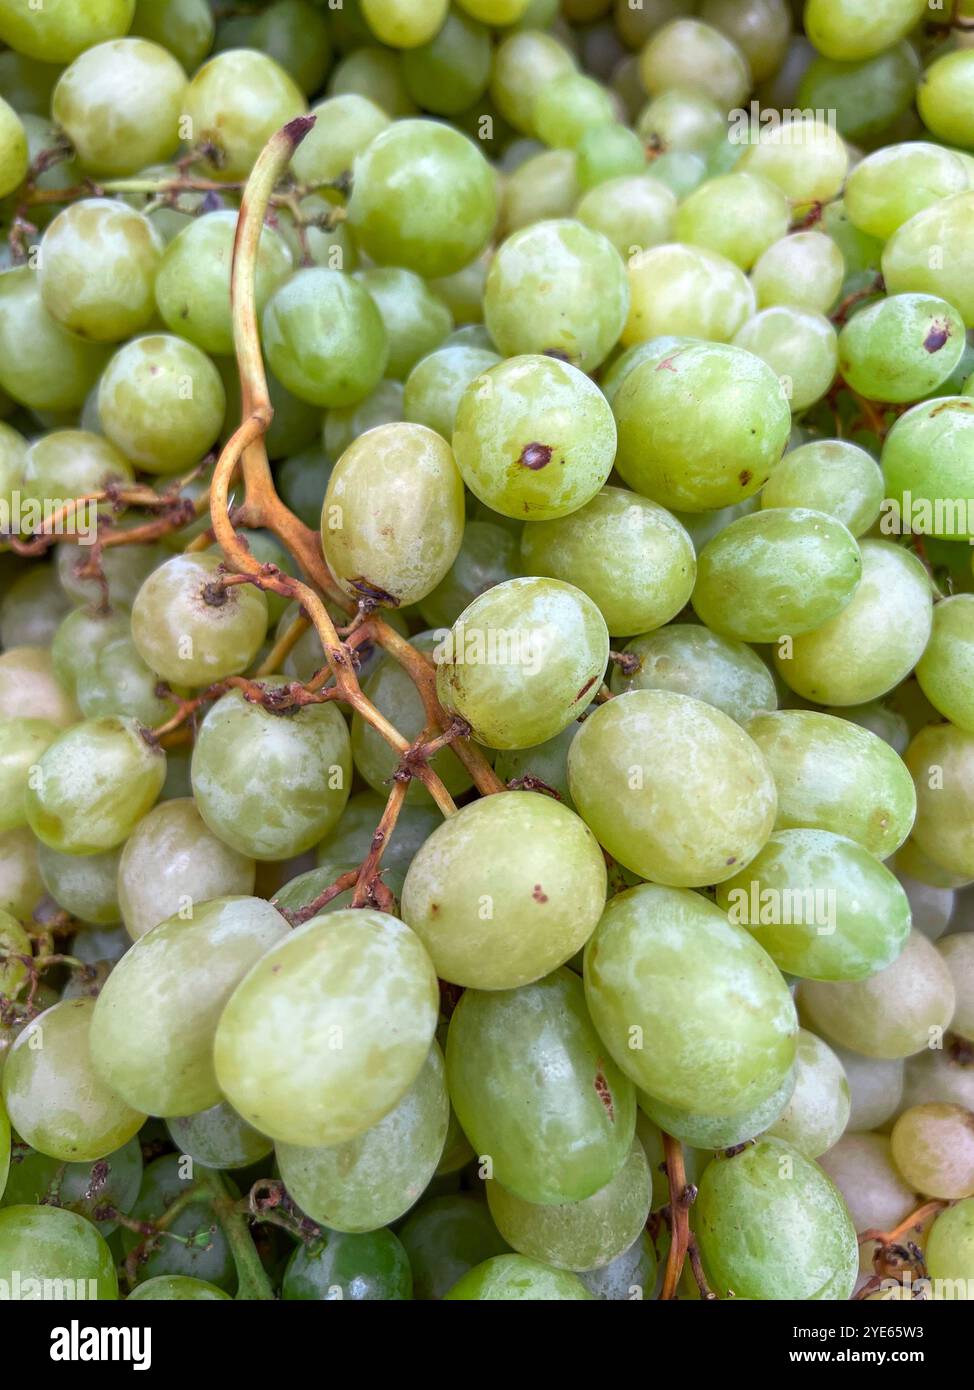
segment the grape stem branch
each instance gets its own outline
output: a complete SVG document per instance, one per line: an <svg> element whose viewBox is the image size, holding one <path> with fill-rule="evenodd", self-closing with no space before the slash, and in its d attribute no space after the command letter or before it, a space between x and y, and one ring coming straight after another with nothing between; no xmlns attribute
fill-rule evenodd
<svg viewBox="0 0 974 1390"><path fill-rule="evenodd" d="M689 1212L697 1194L696 1188L687 1182L682 1146L680 1142L665 1132L661 1132L664 1148L665 1163L670 1196L669 1219L671 1237L660 1300L667 1301L676 1298L678 1285L686 1259L690 1259L692 1270L703 1300L712 1301L717 1297L709 1287L703 1269L695 1239L690 1231Z"/></svg>

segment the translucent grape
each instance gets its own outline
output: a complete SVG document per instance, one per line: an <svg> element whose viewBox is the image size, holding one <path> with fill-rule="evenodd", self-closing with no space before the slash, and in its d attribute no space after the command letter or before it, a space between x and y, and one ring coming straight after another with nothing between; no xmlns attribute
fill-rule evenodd
<svg viewBox="0 0 974 1390"><path fill-rule="evenodd" d="M45 1204L54 1183L58 1184L58 1205L67 1206L93 1223L105 1239L119 1227L116 1219L103 1219L106 1209L128 1215L138 1196L143 1173L142 1151L137 1138L133 1138L117 1150L94 1162L61 1163L56 1159L25 1146L13 1158L10 1175L0 1205Z"/></svg>
<svg viewBox="0 0 974 1390"><path fill-rule="evenodd" d="M420 359L440 345L453 328L452 316L446 305L417 274L396 267L377 267L357 272L356 279L367 289L380 311L389 345L389 358L386 369L390 377L403 379Z"/></svg>
<svg viewBox="0 0 974 1390"><path fill-rule="evenodd" d="M843 253L831 238L818 231L805 231L783 237L765 250L754 266L751 277L759 309L785 304L824 314L832 308L841 290L845 269Z"/></svg>
<svg viewBox="0 0 974 1390"><path fill-rule="evenodd" d="M315 116L315 124L294 153L291 166L297 178L306 184L323 184L336 179L351 170L354 159L365 149L372 139L389 126L389 118L381 108L367 98L354 93L331 97L312 108L311 114Z"/></svg>
<svg viewBox="0 0 974 1390"><path fill-rule="evenodd" d="M447 1076L451 1100L464 1130L479 1155L490 1158L492 1177L524 1201L546 1205L578 1201L591 1196L618 1175L631 1149L635 1120L635 1096L632 1084L605 1055L604 1046L588 1017L581 980L568 969L561 969L534 983L511 991L465 991L451 1019L447 1050ZM546 1084L539 1089L535 1078L544 1074Z"/></svg>
<svg viewBox="0 0 974 1390"><path fill-rule="evenodd" d="M769 1135L791 1144L807 1158L816 1159L839 1140L846 1128L850 1114L850 1090L842 1064L836 1054L821 1039L803 1029L799 1031L794 1092L783 1112L767 1131Z"/></svg>
<svg viewBox="0 0 974 1390"><path fill-rule="evenodd" d="M884 442L881 461L890 502L880 528L886 532L915 532L951 540L974 540L974 400L964 394L937 399L915 405L897 420Z"/></svg>
<svg viewBox="0 0 974 1390"><path fill-rule="evenodd" d="M865 58L881 51L905 36L920 21L927 9L926 0L890 0L879 8L859 0L806 0L804 15L805 28L809 38L818 50L832 58L847 61Z"/></svg>
<svg viewBox="0 0 974 1390"><path fill-rule="evenodd" d="M784 195L773 183L746 173L732 173L708 181L686 198L680 206L675 223L676 238L681 242L706 248L720 254L745 270L750 269L764 252L787 233L790 219L788 203Z"/></svg>
<svg viewBox="0 0 974 1390"><path fill-rule="evenodd" d="M787 0L755 0L742 4L737 0L704 0L700 13L703 20L725 34L737 43L748 62L754 83L762 82L776 71L784 58L791 32L792 20Z"/></svg>
<svg viewBox="0 0 974 1390"><path fill-rule="evenodd" d="M507 34L495 50L490 81L490 94L503 116L517 130L530 135L535 134L534 111L536 93L560 75L572 72L575 63L568 49L551 34L542 32L540 28Z"/></svg>
<svg viewBox="0 0 974 1390"><path fill-rule="evenodd" d="M910 42L903 40L870 58L852 62L843 62L820 56L807 68L798 87L796 104L799 108L830 112L840 134L851 141L871 144L894 128L899 129L913 103L920 71L920 63L916 50Z"/></svg>
<svg viewBox="0 0 974 1390"><path fill-rule="evenodd" d="M590 1300L592 1296L576 1275L544 1264L522 1255L499 1255L472 1269L441 1297L448 1301L529 1301Z"/></svg>
<svg viewBox="0 0 974 1390"><path fill-rule="evenodd" d="M655 1249L647 1231L627 1250L600 1269L578 1272L578 1278L596 1299L604 1301L625 1301L645 1299L655 1285L657 1265Z"/></svg>
<svg viewBox="0 0 974 1390"><path fill-rule="evenodd" d="M660 1129L703 1153L722 1148L732 1148L759 1135L782 1114L795 1089L796 1065L785 1073L779 1086L766 1099L745 1109L719 1115L701 1114L667 1104L641 1090L636 1093L641 1115L647 1116Z"/></svg>
<svg viewBox="0 0 974 1390"><path fill-rule="evenodd" d="M687 87L699 90L709 96L723 109L739 106L751 87L751 73L744 55L734 42L719 30L692 18L672 20L657 31L640 54L639 65L640 76L647 91L654 96L671 89Z"/></svg>
<svg viewBox="0 0 974 1390"><path fill-rule="evenodd" d="M909 1185L924 1195L950 1200L968 1197L974 1193L974 1120L968 1110L960 1106L941 1103L930 1103L909 1108L902 1112L892 1129L890 1140L893 1160Z"/></svg>
<svg viewBox="0 0 974 1390"><path fill-rule="evenodd" d="M606 182L621 177L641 174L646 166L646 151L638 136L627 127L619 123L613 122L586 130L576 146L576 166L579 190L584 191L596 188Z"/></svg>
<svg viewBox="0 0 974 1390"><path fill-rule="evenodd" d="M913 776L917 799L917 812L912 834L917 846L942 868L966 878L974 877L974 821L971 816L974 805L974 734L945 723L927 726L916 735L905 754L905 762Z"/></svg>
<svg viewBox="0 0 974 1390"><path fill-rule="evenodd" d="M372 837L385 804L385 799L370 791L351 796L337 825L323 838L318 847L318 861L361 863L370 848ZM414 805L407 803L397 819L395 836L388 841L383 857L383 869L395 869L404 873L415 853L440 822L440 815L432 806Z"/></svg>
<svg viewBox="0 0 974 1390"><path fill-rule="evenodd" d="M159 1278L202 1280L231 1293L236 1287L237 1277L229 1247L212 1202L205 1192L195 1196L189 1190L199 1180L179 1154L165 1154L146 1167L139 1196L131 1212L133 1220L154 1222L167 1215L167 1228L176 1239L154 1238L136 1261L136 1282L140 1286ZM144 1239L138 1232L123 1227L120 1237L122 1254L127 1255ZM180 1198L184 1199L177 1214L166 1214Z"/></svg>
<svg viewBox="0 0 974 1390"><path fill-rule="evenodd" d="M868 398L882 401L911 402L934 391L948 377L961 358L965 344L965 328L959 314L943 300L923 295L894 295L855 314L843 328L839 342L841 373L850 386Z"/></svg>
<svg viewBox="0 0 974 1390"><path fill-rule="evenodd" d="M917 89L917 106L923 122L938 139L948 144L969 148L974 146L974 122L971 115L971 107L974 100L974 60L967 49L946 54L937 59L927 68Z"/></svg>
<svg viewBox="0 0 974 1390"><path fill-rule="evenodd" d="M844 205L854 226L863 232L885 241L915 215L953 194L964 193L969 185L967 173L957 155L941 146L921 141L895 144L871 153L850 171L844 194Z"/></svg>
<svg viewBox="0 0 974 1390"><path fill-rule="evenodd" d="M404 388L401 382L383 379L370 394L354 405L329 409L326 413L322 435L325 451L329 458L325 483L335 460L363 434L380 425L395 423L403 419ZM320 506L315 521L320 524Z"/></svg>
<svg viewBox="0 0 974 1390"><path fill-rule="evenodd" d="M842 138L833 127L816 116L810 119L802 112L797 118L763 125L756 141L748 146L741 157L740 167L743 172L761 175L777 185L795 205L826 201L836 198L843 186L849 165L849 153Z"/></svg>
<svg viewBox="0 0 974 1390"><path fill-rule="evenodd" d="M213 43L215 26L212 12L205 0L136 0L134 18L129 32L160 44L169 49L187 71L193 71L208 53Z"/></svg>
<svg viewBox="0 0 974 1390"><path fill-rule="evenodd" d="M38 273L26 266L19 266L0 272L0 388L15 400L33 410L74 412L80 409L106 363L107 349L99 345L87 343L70 333L48 313L41 298Z"/></svg>
<svg viewBox="0 0 974 1390"><path fill-rule="evenodd" d="M974 1201L964 1200L938 1214L929 1232L924 1253L928 1272L934 1281L951 1281L954 1288L960 1287L967 1290L974 1275Z"/></svg>
<svg viewBox="0 0 974 1390"><path fill-rule="evenodd" d="M173 916L131 946L102 988L91 1023L90 1046L95 1069L102 1080L130 1102L155 1115L184 1115L208 1108L221 1100L212 1058L214 1037L223 1009L241 979L268 949L287 935L287 923L271 905L257 898L231 897L195 906L192 918ZM154 1002L150 1012L144 1005L148 997Z"/></svg>
<svg viewBox="0 0 974 1390"><path fill-rule="evenodd" d="M38 843L31 831L25 827L0 833L0 909L21 920L29 919L43 896L44 886L37 864Z"/></svg>
<svg viewBox="0 0 974 1390"><path fill-rule="evenodd" d="M954 724L969 733L974 733L974 594L956 594L934 605L932 635L917 665L916 675L923 692L937 710Z"/></svg>
<svg viewBox="0 0 974 1390"><path fill-rule="evenodd" d="M191 123L192 139L199 144L209 144L219 152L219 158L211 161L213 177L227 181L246 178L258 154L275 131L306 110L304 94L287 72L268 54L242 47L217 54L197 70L185 91L184 109Z"/></svg>
<svg viewBox="0 0 974 1390"><path fill-rule="evenodd" d="M287 1264L282 1281L281 1296L284 1300L334 1301L339 1300L370 1301L405 1300L413 1297L413 1278L408 1257L399 1239L388 1229L365 1234L353 1235L325 1230L312 1241L298 1245Z"/></svg>
<svg viewBox="0 0 974 1390"><path fill-rule="evenodd" d="M391 117L409 116L416 114L416 108L406 88L402 73L401 60L398 55L380 47L366 46L349 53L337 64L330 77L327 90L330 96L355 94L368 99Z"/></svg>
<svg viewBox="0 0 974 1390"><path fill-rule="evenodd" d="M846 440L812 440L785 454L761 492L761 508L808 508L831 515L842 522L856 538L869 531L879 517L884 495L883 476L878 464L865 450Z"/></svg>
<svg viewBox="0 0 974 1390"><path fill-rule="evenodd" d="M468 722L476 739L492 748L530 747L556 735L587 705L603 675L608 659L608 631L597 607L581 590L560 581L541 578L522 578L496 585L469 604L437 651L437 692L442 704Z"/></svg>
<svg viewBox="0 0 974 1390"><path fill-rule="evenodd" d="M671 240L677 204L676 196L660 179L641 174L630 174L610 178L586 192L575 207L575 215L580 222L607 237L622 257L626 259L649 247Z"/></svg>
<svg viewBox="0 0 974 1390"><path fill-rule="evenodd" d="M0 96L0 197L5 197L16 189L26 177L30 160L26 131L16 111Z"/></svg>
<svg viewBox="0 0 974 1390"><path fill-rule="evenodd" d="M509 175L502 187L499 226L507 235L547 219L563 219L569 217L579 197L576 154L567 150L544 150L529 158Z"/></svg>
<svg viewBox="0 0 974 1390"><path fill-rule="evenodd" d="M611 687L614 695L641 689L670 691L705 701L743 725L754 715L777 708L777 697L773 678L764 662L745 644L720 636L697 624L672 623L655 631L634 639L625 647L625 655L635 658L637 665L631 672L616 664L611 677Z"/></svg>
<svg viewBox="0 0 974 1390"><path fill-rule="evenodd" d="M0 721L0 832L26 824L25 794L32 771L43 752L60 734L60 728L50 720L24 717Z"/></svg>
<svg viewBox="0 0 974 1390"><path fill-rule="evenodd" d="M266 1157L274 1150L272 1141L259 1133L246 1123L227 1102L221 1100L207 1109L188 1116L170 1118L166 1123L170 1135L179 1152L205 1167L223 1170L249 1167Z"/></svg>
<svg viewBox="0 0 974 1390"><path fill-rule="evenodd" d="M932 199L893 232L886 244L882 257L882 270L888 293L895 294L907 292L932 294L946 300L960 313L968 327L974 325L974 250L969 237L970 218L974 209L974 192L959 192L936 202ZM936 256L929 255L932 245L940 249ZM963 176L968 177L966 169L961 168Z"/></svg>
<svg viewBox="0 0 974 1390"><path fill-rule="evenodd" d="M729 341L754 311L755 301L753 288L741 269L726 257L701 247L693 247L674 242L638 252L628 260L630 299L629 315L621 334L622 341L626 346L665 334L680 334L707 339L715 343Z"/></svg>
<svg viewBox="0 0 974 1390"><path fill-rule="evenodd" d="M82 547L69 543L56 547L56 566L61 586L70 601L95 607L106 597L102 579L107 586L109 603L129 609L146 576L165 558L157 546L128 543L103 552L99 560L102 575L98 578L89 573L89 556ZM118 632L105 646L118 637L127 635Z"/></svg>
<svg viewBox="0 0 974 1390"><path fill-rule="evenodd" d="M775 372L793 412L801 413L825 395L834 380L838 363L837 331L823 315L792 306L775 306L763 310L745 323L733 338L734 344L750 351L767 363Z"/></svg>
<svg viewBox="0 0 974 1390"><path fill-rule="evenodd" d="M429 1198L418 1205L400 1229L400 1239L408 1254L414 1279L413 1297L418 1300L438 1299L454 1285L463 1273L491 1257L508 1251L508 1247L494 1227L485 1202L467 1194Z"/></svg>
<svg viewBox="0 0 974 1390"><path fill-rule="evenodd" d="M452 439L458 407L466 387L480 375L500 363L501 358L491 350L458 344L454 346L442 346L421 359L411 370L406 380L401 413L405 418L433 429L447 440Z"/></svg>
<svg viewBox="0 0 974 1390"><path fill-rule="evenodd" d="M325 16L308 0L277 0L255 18L249 45L270 55L291 75L305 93L310 94L319 91L330 66L332 56L330 35Z"/></svg>
<svg viewBox="0 0 974 1390"><path fill-rule="evenodd" d="M574 720L560 733L551 739L527 749L505 750L499 752L494 761L495 772L508 785L515 783L530 788L531 782L520 783L521 778L534 778L556 792L565 806L574 809L568 782L567 760L569 748L578 728L578 720Z"/></svg>
<svg viewBox="0 0 974 1390"><path fill-rule="evenodd" d="M558 148L577 148L587 132L613 121L617 113L608 90L592 78L573 71L568 71L554 76L539 88L531 108L530 117L532 132L548 146Z"/></svg>
<svg viewBox="0 0 974 1390"><path fill-rule="evenodd" d="M635 125L636 132L652 151L686 150L706 154L713 146L717 139L726 133L726 121L719 105L707 94L688 88L672 88L662 92L642 110Z"/></svg>
<svg viewBox="0 0 974 1390"><path fill-rule="evenodd" d="M68 1286L74 1290L83 1289L87 1298L115 1300L119 1293L114 1259L106 1243L92 1224L72 1211L52 1206L15 1205L0 1211L0 1276L8 1289L17 1287L21 1298L56 1298Z"/></svg>

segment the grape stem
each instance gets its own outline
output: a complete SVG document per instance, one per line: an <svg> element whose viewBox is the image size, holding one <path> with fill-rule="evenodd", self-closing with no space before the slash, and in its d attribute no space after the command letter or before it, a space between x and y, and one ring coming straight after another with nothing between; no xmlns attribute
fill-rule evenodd
<svg viewBox="0 0 974 1390"><path fill-rule="evenodd" d="M238 1276L237 1301L272 1300L274 1296L270 1280L262 1264L245 1218L238 1210L235 1199L230 1195L223 1176L219 1171L202 1169L198 1179L198 1186L210 1194L213 1209L228 1243Z"/></svg>
<svg viewBox="0 0 974 1390"><path fill-rule="evenodd" d="M858 1236L859 1245L875 1240L882 1247L898 1244L910 1229L920 1229L927 1218L951 1205L945 1200L929 1200L920 1206L889 1232L870 1228Z"/></svg>
<svg viewBox="0 0 974 1390"><path fill-rule="evenodd" d="M661 1130L670 1197L669 1218L671 1237L660 1300L667 1301L675 1299L680 1278L688 1255L702 1299L709 1301L717 1299L706 1280L695 1239L690 1231L689 1212L697 1194L697 1189L687 1181L681 1142Z"/></svg>

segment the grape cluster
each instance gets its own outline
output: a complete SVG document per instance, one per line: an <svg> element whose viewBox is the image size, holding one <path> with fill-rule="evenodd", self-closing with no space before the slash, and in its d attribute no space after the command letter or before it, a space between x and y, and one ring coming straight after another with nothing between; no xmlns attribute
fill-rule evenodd
<svg viewBox="0 0 974 1390"><path fill-rule="evenodd" d="M974 1299L974 0L342 0L43 0L0 0L0 1289L83 1281L103 1299Z"/></svg>

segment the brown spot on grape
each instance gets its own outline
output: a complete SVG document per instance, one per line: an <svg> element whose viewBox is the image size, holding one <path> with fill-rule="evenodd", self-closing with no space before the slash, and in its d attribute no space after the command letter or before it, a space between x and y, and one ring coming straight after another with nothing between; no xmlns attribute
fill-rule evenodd
<svg viewBox="0 0 974 1390"><path fill-rule="evenodd" d="M583 686L576 695L575 700L576 702L584 697L596 682L598 678L597 676L592 676Z"/></svg>
<svg viewBox="0 0 974 1390"><path fill-rule="evenodd" d="M736 856L731 856L726 859L726 866L733 866L736 862Z"/></svg>
<svg viewBox="0 0 974 1390"><path fill-rule="evenodd" d="M597 1064L598 1069L594 1079L594 1088L608 1115L610 1122L614 1123L614 1106L611 1093L607 1079L601 1069L603 1060L598 1059Z"/></svg>
<svg viewBox="0 0 974 1390"><path fill-rule="evenodd" d="M535 901L539 903L546 903L548 900L548 895L544 893L541 884L535 884L532 892L532 896Z"/></svg>
<svg viewBox="0 0 974 1390"><path fill-rule="evenodd" d="M743 469L739 474L739 481L742 487L747 485L752 479L753 475L751 471L747 469Z"/></svg>
<svg viewBox="0 0 974 1390"><path fill-rule="evenodd" d="M430 911L431 915L436 915L440 910L440 905L435 902L431 902L430 907Z"/></svg>
<svg viewBox="0 0 974 1390"><path fill-rule="evenodd" d="M553 452L551 447L541 443L534 442L525 446L518 460L520 464L533 471L541 471L551 460Z"/></svg>
<svg viewBox="0 0 974 1390"><path fill-rule="evenodd" d="M950 326L946 320L934 320L923 342L923 346L928 353L934 353L942 349L950 338Z"/></svg>

